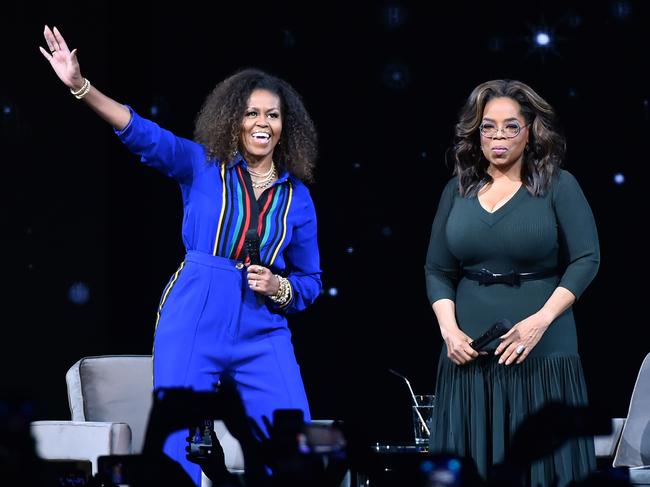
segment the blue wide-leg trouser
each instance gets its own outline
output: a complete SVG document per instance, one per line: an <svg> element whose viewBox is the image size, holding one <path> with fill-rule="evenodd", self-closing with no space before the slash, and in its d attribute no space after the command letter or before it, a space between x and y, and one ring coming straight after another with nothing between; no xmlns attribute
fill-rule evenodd
<svg viewBox="0 0 650 487"><path fill-rule="evenodd" d="M236 261L191 250L186 256L184 263L165 289L161 301L154 342L154 387L190 387L198 391L212 391L222 374L229 374L235 381L248 414L265 430L262 415L272 421L274 409L302 409L306 421L310 420L308 404L299 368L295 358L289 330L284 316L270 311L266 304L257 302L256 294L248 288L246 268ZM179 462L198 486L201 481L201 472L198 466L186 460L187 429L172 433L165 443L164 452L173 459Z"/></svg>

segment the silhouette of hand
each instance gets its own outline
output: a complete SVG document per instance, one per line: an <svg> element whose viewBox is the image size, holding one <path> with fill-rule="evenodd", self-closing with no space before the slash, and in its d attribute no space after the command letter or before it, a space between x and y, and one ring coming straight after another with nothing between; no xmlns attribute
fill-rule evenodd
<svg viewBox="0 0 650 487"><path fill-rule="evenodd" d="M220 398L220 417L232 435L243 445L248 445L255 442L251 426L253 422L248 416L234 380L228 376L223 376L220 380L218 387L218 391Z"/></svg>
<svg viewBox="0 0 650 487"><path fill-rule="evenodd" d="M165 440L170 433L187 428L193 424L199 424L205 419L217 416L220 408L218 393L213 392L195 391L189 388L159 388L154 393L154 399L147 428L143 450L143 454L155 453L161 450Z"/></svg>
<svg viewBox="0 0 650 487"><path fill-rule="evenodd" d="M212 481L214 485L222 485L229 482L233 483L237 483L237 476L229 472L225 463L225 455L222 447L214 431L211 432L212 447L206 450L206 454L193 454L189 444L191 437L187 436L188 445L185 447L187 460L200 466L205 475Z"/></svg>

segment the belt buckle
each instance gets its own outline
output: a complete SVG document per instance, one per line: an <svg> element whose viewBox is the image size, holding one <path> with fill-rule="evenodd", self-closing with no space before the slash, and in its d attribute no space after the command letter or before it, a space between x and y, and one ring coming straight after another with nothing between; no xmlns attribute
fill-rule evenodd
<svg viewBox="0 0 650 487"><path fill-rule="evenodd" d="M491 284L500 283L506 284L512 286L520 286L520 278L519 274L512 270L507 273L501 274L492 273L483 267L479 272L480 275L479 280L479 285L487 285Z"/></svg>
<svg viewBox="0 0 650 487"><path fill-rule="evenodd" d="M479 276L478 280L480 285L486 285L491 284L496 282L495 279L496 275L484 268L483 268L478 272Z"/></svg>
<svg viewBox="0 0 650 487"><path fill-rule="evenodd" d="M511 286L520 286L521 282L519 273L518 273L513 270L511 270L511 271L507 273L502 275L504 279L504 283L505 283Z"/></svg>

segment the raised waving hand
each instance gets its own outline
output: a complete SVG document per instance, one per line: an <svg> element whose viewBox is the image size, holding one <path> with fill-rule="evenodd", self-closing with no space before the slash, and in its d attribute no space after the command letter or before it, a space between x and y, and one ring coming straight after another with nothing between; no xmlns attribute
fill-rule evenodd
<svg viewBox="0 0 650 487"><path fill-rule="evenodd" d="M128 108L102 93L95 87L91 87L90 82L81 75L80 68L77 58L77 49L70 50L66 42L59 30L55 26L52 30L46 25L44 29L44 35L49 51L39 46L40 51L52 67L58 77L72 92L77 99L81 99L95 111L100 117L119 130L125 129L131 117Z"/></svg>
<svg viewBox="0 0 650 487"><path fill-rule="evenodd" d="M77 58L77 49L70 50L59 30L55 26L52 30L46 25L44 29L44 35L49 51L40 46L39 48L44 57L49 61L54 71L64 84L73 90L78 90L84 85L84 79L81 74L79 64Z"/></svg>

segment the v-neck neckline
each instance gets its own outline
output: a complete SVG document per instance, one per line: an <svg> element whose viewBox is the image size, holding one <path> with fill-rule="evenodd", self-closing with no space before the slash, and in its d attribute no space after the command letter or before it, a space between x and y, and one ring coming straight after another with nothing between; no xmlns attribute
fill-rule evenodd
<svg viewBox="0 0 650 487"><path fill-rule="evenodd" d="M480 207L487 213L490 214L494 214L501 210L504 207L512 200L513 200L522 188L525 185L521 184L517 190L510 195L506 201L497 208L490 211L488 210L481 204L479 194L477 194L476 198L478 202ZM497 202L497 204L504 200L503 199L503 198Z"/></svg>
<svg viewBox="0 0 650 487"><path fill-rule="evenodd" d="M486 223L491 226L495 224L508 213L513 207L515 202L526 192L525 186L523 183L512 195L509 199L494 211L490 212L483 207L477 194L475 198L475 202L479 209L480 213L480 218Z"/></svg>

